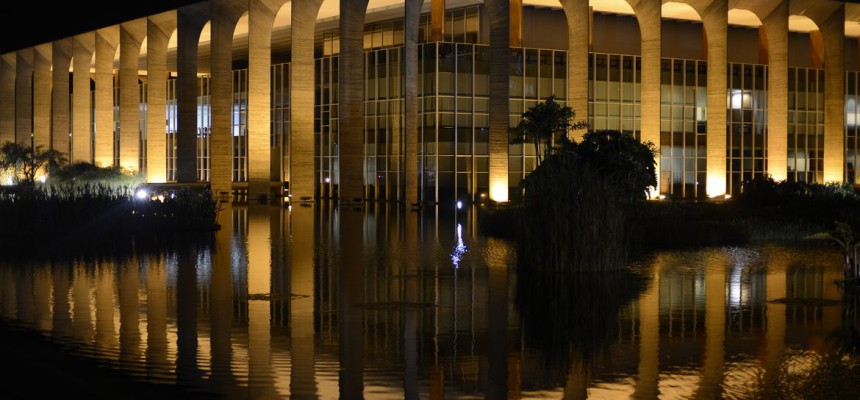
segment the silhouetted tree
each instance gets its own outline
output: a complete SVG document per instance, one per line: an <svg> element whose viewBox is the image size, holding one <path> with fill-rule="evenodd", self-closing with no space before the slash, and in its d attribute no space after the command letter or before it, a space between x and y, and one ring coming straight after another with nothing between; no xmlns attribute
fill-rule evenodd
<svg viewBox="0 0 860 400"><path fill-rule="evenodd" d="M554 96L549 96L545 102L539 103L522 114L522 119L519 124L511 129L513 136L512 143L524 143L528 141L533 143L537 159L537 165L540 165L543 160L550 152L553 138L557 136L560 142L569 140L568 135L570 131L587 128L587 123L583 121L574 122L575 112L569 107L563 106L556 102ZM543 146L543 154L541 148Z"/></svg>

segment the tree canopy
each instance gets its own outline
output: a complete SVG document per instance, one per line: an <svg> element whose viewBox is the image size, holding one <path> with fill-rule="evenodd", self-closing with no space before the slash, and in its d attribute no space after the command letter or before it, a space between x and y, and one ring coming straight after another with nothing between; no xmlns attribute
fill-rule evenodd
<svg viewBox="0 0 860 400"><path fill-rule="evenodd" d="M510 130L513 135L512 143L521 143L530 142L534 145L538 166L549 155L554 137L558 137L559 142L569 141L568 135L571 131L587 128L587 123L583 121L574 121L576 115L574 110L555 101L554 96L550 96L543 102L539 103L522 114L522 119L517 126Z"/></svg>
<svg viewBox="0 0 860 400"><path fill-rule="evenodd" d="M49 174L58 170L67 161L61 152L52 149L48 150L43 150L43 146L29 146L11 142L5 142L0 148L0 168L10 174L14 183L34 184L38 172L44 169Z"/></svg>

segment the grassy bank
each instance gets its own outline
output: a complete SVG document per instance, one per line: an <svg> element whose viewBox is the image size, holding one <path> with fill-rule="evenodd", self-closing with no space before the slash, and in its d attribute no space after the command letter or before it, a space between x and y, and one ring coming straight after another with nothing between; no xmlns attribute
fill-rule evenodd
<svg viewBox="0 0 860 400"><path fill-rule="evenodd" d="M0 242L6 250L14 251L24 243L29 251L35 247L62 244L73 246L84 243L101 242L110 242L122 237L139 236L150 236L157 233L169 233L210 231L215 229L216 206L208 189L180 188L151 192L132 186L92 185L80 185L4 187L0 193L0 220L2 224L0 231Z"/></svg>

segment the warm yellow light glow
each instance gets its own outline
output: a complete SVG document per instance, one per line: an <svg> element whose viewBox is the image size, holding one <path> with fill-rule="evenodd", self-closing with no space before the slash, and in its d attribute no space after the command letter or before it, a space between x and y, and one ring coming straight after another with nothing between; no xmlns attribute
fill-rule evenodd
<svg viewBox="0 0 860 400"><path fill-rule="evenodd" d="M731 199L732 195L731 197L731 194L725 194L724 197L725 200L727 200Z"/></svg>
<svg viewBox="0 0 860 400"><path fill-rule="evenodd" d="M47 178L46 177L45 175L40 175L38 178L38 179L41 183L45 183Z"/></svg>
<svg viewBox="0 0 860 400"><path fill-rule="evenodd" d="M508 202L508 191L507 182L499 180L500 181L494 181L490 183L490 200L497 202Z"/></svg>
<svg viewBox="0 0 860 400"><path fill-rule="evenodd" d="M708 197L710 198L723 197L726 193L725 173L719 174L709 173L707 179L707 185L706 192Z"/></svg>

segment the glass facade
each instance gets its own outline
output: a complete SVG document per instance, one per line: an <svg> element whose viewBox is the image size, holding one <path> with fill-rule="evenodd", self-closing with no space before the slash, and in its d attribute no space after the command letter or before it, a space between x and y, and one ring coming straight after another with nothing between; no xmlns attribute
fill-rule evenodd
<svg viewBox="0 0 860 400"><path fill-rule="evenodd" d="M339 175L338 170L338 90L337 86L338 76L338 56L325 56L315 61L315 105L314 114L315 122L314 135L315 161L315 174L317 178L315 184L316 195L323 198L330 198L337 197L337 192Z"/></svg>
<svg viewBox="0 0 860 400"><path fill-rule="evenodd" d="M281 159L278 181L288 181L290 174L290 95L290 63L273 65L271 69L271 127L270 129L273 163L278 159Z"/></svg>
<svg viewBox="0 0 860 400"><path fill-rule="evenodd" d="M210 84L210 75L198 76L198 88L199 92L197 98L197 144L196 148L197 154L197 166L198 180L206 182L210 180L210 172L211 168L210 155L211 118L212 116Z"/></svg>
<svg viewBox="0 0 860 400"><path fill-rule="evenodd" d="M166 120L165 132L166 136L166 181L176 181L176 141L178 129L178 105L176 87L177 79L174 77L170 77L167 82Z"/></svg>
<svg viewBox="0 0 860 400"><path fill-rule="evenodd" d="M704 198L706 194L706 167L707 67L705 61L673 59L663 59L661 63L661 109L660 156L660 193L681 198Z"/></svg>
<svg viewBox="0 0 860 400"><path fill-rule="evenodd" d="M729 194L741 193L741 182L765 175L767 171L766 157L767 153L767 65L737 64L730 63L728 67L727 118L727 151L726 155L727 189Z"/></svg>
<svg viewBox="0 0 860 400"><path fill-rule="evenodd" d="M823 183L824 121L824 70L808 68L789 68L788 87L789 85L788 110L788 181L802 181Z"/></svg>
<svg viewBox="0 0 860 400"><path fill-rule="evenodd" d="M846 149L845 182L853 184L860 184L860 177L857 173L857 169L860 164L860 140L857 139L860 134L860 106L860 89L860 72L856 71L848 71L846 74L845 125L846 135L845 139Z"/></svg>
<svg viewBox="0 0 860 400"><path fill-rule="evenodd" d="M248 109L248 69L240 69L232 71L232 91L233 95L232 118L231 136L232 140L232 182L247 182L248 178Z"/></svg>
<svg viewBox="0 0 860 400"><path fill-rule="evenodd" d="M562 105L566 105L567 87L567 51L525 48L512 48L509 65L510 77L510 90L509 123L511 127L517 126L522 118L522 113L551 96L555 96L556 101ZM514 189L525 176L537 167L537 157L533 143L524 137L525 142L509 145L509 186ZM584 111L580 111L577 120L586 120L587 116ZM489 59L485 58L484 62L489 69ZM487 54L490 48L486 47Z"/></svg>
<svg viewBox="0 0 860 400"><path fill-rule="evenodd" d="M589 104L587 112L589 127L595 131L608 130L615 130L632 135L636 138L640 138L640 124L641 60L640 56L592 53L589 56ZM573 110L579 112L579 118L585 117L580 110Z"/></svg>

